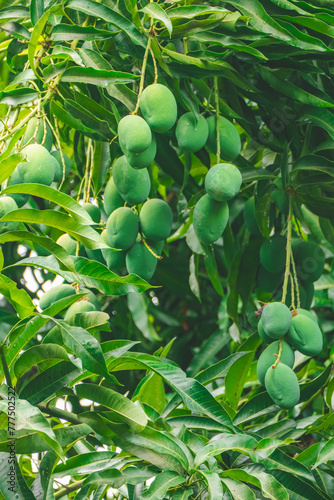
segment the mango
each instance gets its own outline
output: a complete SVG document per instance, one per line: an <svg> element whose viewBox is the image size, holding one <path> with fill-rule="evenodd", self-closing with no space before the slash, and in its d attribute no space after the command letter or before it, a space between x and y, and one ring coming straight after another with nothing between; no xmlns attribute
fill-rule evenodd
<svg viewBox="0 0 334 500"><path fill-rule="evenodd" d="M154 160L156 155L157 147L156 140L153 134L152 136L152 141L149 147L144 151L140 153L130 153L123 145L122 150L129 164L132 168L139 169L146 168L150 166Z"/></svg>
<svg viewBox="0 0 334 500"><path fill-rule="evenodd" d="M217 241L225 229L229 218L229 208L226 202L218 202L210 198L208 194L206 194L196 203L193 214L193 228L198 239L202 244L207 245L211 244Z"/></svg>
<svg viewBox="0 0 334 500"><path fill-rule="evenodd" d="M55 165L55 171L54 182L61 182L63 178L63 164L60 151L56 150L57 151L53 151L50 153L57 161L58 165ZM66 179L70 173L72 168L72 163L68 156L64 153L62 153L64 161L65 167L65 175L64 179Z"/></svg>
<svg viewBox="0 0 334 500"><path fill-rule="evenodd" d="M268 271L274 273L278 273L285 268L286 258L286 238L279 235L275 235L270 238L264 241L260 249L260 261L263 267Z"/></svg>
<svg viewBox="0 0 334 500"><path fill-rule="evenodd" d="M104 260L110 270L114 272L119 273L125 266L125 252L117 250L114 250L110 248L102 248L101 251ZM103 230L101 235L106 243L108 244L106 230Z"/></svg>
<svg viewBox="0 0 334 500"><path fill-rule="evenodd" d="M305 299L303 305L304 309L310 309L311 306L313 301L314 294L315 288L314 290L314 285L312 281L301 281L300 283L305 291Z"/></svg>
<svg viewBox="0 0 334 500"><path fill-rule="evenodd" d="M95 305L90 302L86 300L79 300L70 306L66 312L64 318L65 321L69 321L74 316L77 314L83 313L85 312L96 311L96 309Z"/></svg>
<svg viewBox="0 0 334 500"><path fill-rule="evenodd" d="M152 133L150 128L146 121L142 117L135 115L127 115L120 120L118 127L118 133L120 146L122 147L122 145L131 153L140 153L146 150L150 146L152 139Z"/></svg>
<svg viewBox="0 0 334 500"><path fill-rule="evenodd" d="M269 344L273 342L274 340L274 339L268 336L265 331L262 324L261 317L260 319L257 326L259 336L265 343Z"/></svg>
<svg viewBox="0 0 334 500"><path fill-rule="evenodd" d="M158 83L155 83L145 88L140 97L139 106L142 114L144 118L154 132L164 133L171 129L176 122L177 114L177 104L173 94L167 87Z"/></svg>
<svg viewBox="0 0 334 500"><path fill-rule="evenodd" d="M95 306L96 310L100 311L101 310L101 306L99 301L95 294L90 289L83 287L78 291L81 293L87 293L86 297L88 298L88 302L92 303Z"/></svg>
<svg viewBox="0 0 334 500"><path fill-rule="evenodd" d="M126 253L126 267L129 274L131 273L135 274L139 276L145 280L150 280L152 277L157 267L158 259L153 255L151 253L142 242L138 242ZM160 255L163 247L164 243L163 241L157 242L152 242L152 243L148 241L147 243L156 255Z"/></svg>
<svg viewBox="0 0 334 500"><path fill-rule="evenodd" d="M282 180L279 178L275 180L273 184L277 186L277 189L271 192L271 197L272 199L275 203L280 212L285 215L288 215L289 211L289 202L287 193L283 190L283 185Z"/></svg>
<svg viewBox="0 0 334 500"><path fill-rule="evenodd" d="M151 189L151 180L147 169L135 169L130 166L125 155L116 160L113 166L112 173L115 185L119 193L125 201L131 205L136 205L144 202L147 198Z"/></svg>
<svg viewBox="0 0 334 500"><path fill-rule="evenodd" d="M241 148L241 142L239 134L234 125L227 119L219 115L219 127L220 149L220 158L226 161L232 161L240 154ZM217 154L217 128L216 130L217 120L216 116L211 116L206 119L208 126L208 133L207 146L212 153Z"/></svg>
<svg viewBox="0 0 334 500"><path fill-rule="evenodd" d="M267 335L275 339L277 339L283 336L288 332L291 325L292 318L291 313L288 307L284 304L280 302L273 302L266 305L263 309L261 317L262 324L265 331Z"/></svg>
<svg viewBox="0 0 334 500"><path fill-rule="evenodd" d="M139 219L137 214L127 207L121 207L112 212L107 221L106 228L106 235L108 244L113 248L124 250L129 249L135 242L139 228Z"/></svg>
<svg viewBox="0 0 334 500"><path fill-rule="evenodd" d="M317 243L310 241L305 241L296 239L292 239L292 249L295 262L297 275L304 281L311 281L313 282L318 280L324 271L325 259L325 255L323 250Z"/></svg>
<svg viewBox="0 0 334 500"><path fill-rule="evenodd" d="M100 210L97 206L92 203L86 202L88 203L83 203L82 206L88 213L93 221L94 222L98 224L99 223L100 223L101 218L101 214Z"/></svg>
<svg viewBox="0 0 334 500"><path fill-rule="evenodd" d="M302 314L299 313L292 318L291 326L287 335L287 341L298 351L307 356L317 356L322 351L323 345L323 338L321 330L313 318L311 318L302 313Z"/></svg>
<svg viewBox="0 0 334 500"><path fill-rule="evenodd" d="M273 292L279 288L283 281L283 272L277 273L272 273L268 271L262 266L260 265L257 275L257 285L262 291L269 292Z"/></svg>
<svg viewBox="0 0 334 500"><path fill-rule="evenodd" d="M6 196L1 196L0 199L0 219L5 215L10 212L18 209L18 207L16 203L12 197ZM3 221L5 222L0 222L0 233L17 230L19 226L19 222L15 221Z"/></svg>
<svg viewBox="0 0 334 500"><path fill-rule="evenodd" d="M33 144L25 147L22 152L26 155L27 162L18 163L17 167L19 174L22 179L23 183L37 183L46 185L50 185L53 181L58 164L57 160L42 146L38 144Z"/></svg>
<svg viewBox="0 0 334 500"><path fill-rule="evenodd" d="M113 177L111 177L108 182L105 188L103 199L103 203L105 212L108 217L114 210L120 207L124 206L124 200L118 191L115 185Z"/></svg>
<svg viewBox="0 0 334 500"><path fill-rule="evenodd" d="M25 205L28 201L30 197L30 195L17 193L11 193L7 195L12 198L16 203L19 208L20 208ZM14 185L23 183L23 179L21 177L17 168L13 171L13 172L8 181L7 185L8 187Z"/></svg>
<svg viewBox="0 0 334 500"><path fill-rule="evenodd" d="M164 201L156 197L145 202L140 212L139 220L142 232L146 238L153 241L157 241L165 239L170 235L173 219L173 214L169 205Z"/></svg>
<svg viewBox="0 0 334 500"><path fill-rule="evenodd" d="M205 180L205 188L209 196L216 201L227 201L235 197L239 192L242 182L242 177L238 168L231 164L222 163L214 166L207 173Z"/></svg>
<svg viewBox="0 0 334 500"><path fill-rule="evenodd" d="M71 296L76 294L75 288L68 284L62 284L51 288L46 292L42 296L39 301L39 305L42 310L44 310L60 299Z"/></svg>
<svg viewBox="0 0 334 500"><path fill-rule="evenodd" d="M276 355L279 353L280 341L278 340L271 343L261 354L258 360L257 365L257 374L259 381L263 386L265 382L265 376L268 369L274 364L277 359ZM283 341L283 346L281 355L280 362L292 368L294 364L295 356L293 350L288 343Z"/></svg>
<svg viewBox="0 0 334 500"><path fill-rule="evenodd" d="M299 402L300 396L300 390L297 377L293 370L288 365L281 363L279 363L274 369L270 367L267 371L265 377L265 386L268 393L276 405L284 409L289 409L294 407Z"/></svg>
<svg viewBox="0 0 334 500"><path fill-rule="evenodd" d="M100 249L92 249L86 248L85 251L88 259L94 261L98 262L102 264L105 264L105 261L103 257L102 252Z"/></svg>
<svg viewBox="0 0 334 500"><path fill-rule="evenodd" d="M77 242L67 234L66 233L62 235L57 239L56 243L64 248L69 255L75 255L77 246Z"/></svg>
<svg viewBox="0 0 334 500"><path fill-rule="evenodd" d="M257 222L257 220L255 214L255 200L254 196L251 196L246 202L243 210L243 214L244 222L246 227L250 233L256 235L260 235L262 234Z"/></svg>
<svg viewBox="0 0 334 500"><path fill-rule="evenodd" d="M187 112L180 117L177 124L175 133L178 144L182 151L189 153L193 153L198 151L203 148L206 143L208 136L208 126L205 119L201 114L197 119L194 114L190 112Z"/></svg>
<svg viewBox="0 0 334 500"><path fill-rule="evenodd" d="M311 311L301 308L297 308L296 311L297 313L305 316L311 319L317 324L318 324L317 318Z"/></svg>
<svg viewBox="0 0 334 500"><path fill-rule="evenodd" d="M32 117L27 124L25 133L23 137L22 144L24 147L29 141L29 145L34 143L41 144L50 152L52 146L53 140L53 135L50 127L48 123L46 123L46 133L44 142L42 143L44 136L45 131L44 128L44 124L43 119L37 119L37 117ZM37 127L37 133L34 140L32 139L36 131Z"/></svg>

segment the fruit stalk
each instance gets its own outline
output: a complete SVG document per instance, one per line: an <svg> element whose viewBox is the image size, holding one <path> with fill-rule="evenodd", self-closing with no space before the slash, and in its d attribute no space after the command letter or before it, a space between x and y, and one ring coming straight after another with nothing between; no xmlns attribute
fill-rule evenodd
<svg viewBox="0 0 334 500"><path fill-rule="evenodd" d="M300 293L299 289L297 276L294 258L293 256L293 252L291 252L291 261L293 274L293 278L295 286L296 295L297 303L297 308L300 308L301 306L300 297Z"/></svg>
<svg viewBox="0 0 334 500"><path fill-rule="evenodd" d="M140 83L139 88L137 101L135 109L131 114L137 114L139 107L139 101L142 91L143 91L144 83L146 68L148 58L148 54L150 50L151 44L151 36L149 35L147 44L143 60L141 71Z"/></svg>
<svg viewBox="0 0 334 500"><path fill-rule="evenodd" d="M216 130L217 150L217 164L221 163L220 162L220 156L221 152L220 143L220 133L219 112L219 95L218 82L218 78L216 75L214 78L215 104L216 104Z"/></svg>
<svg viewBox="0 0 334 500"><path fill-rule="evenodd" d="M276 368L276 367L280 360L282 354L283 346L283 339L280 339L279 348L279 350L276 361L275 362L272 366L273 369Z"/></svg>
<svg viewBox="0 0 334 500"><path fill-rule="evenodd" d="M287 235L286 256L285 273L282 294L282 303L285 304L290 273L291 253L291 246L292 224L292 198L289 194L289 212L287 220Z"/></svg>

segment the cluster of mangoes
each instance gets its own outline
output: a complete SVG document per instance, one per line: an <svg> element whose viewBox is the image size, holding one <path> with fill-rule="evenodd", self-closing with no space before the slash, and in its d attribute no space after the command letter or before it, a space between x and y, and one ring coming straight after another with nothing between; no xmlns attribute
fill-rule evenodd
<svg viewBox="0 0 334 500"><path fill-rule="evenodd" d="M69 306L65 313L64 318L68 323L74 325L76 324L76 320L75 316L79 314L99 310L100 306L98 300L92 291L83 288L79 291L86 293L86 296ZM43 294L39 301L39 308L43 311L56 302L64 298L76 295L76 289L71 285L67 284L63 284L51 288Z"/></svg>
<svg viewBox="0 0 334 500"><path fill-rule="evenodd" d="M257 373L259 380L275 403L282 408L286 409L293 408L300 400L300 391L297 377L292 368L293 368L295 358L294 349L307 356L318 356L322 350L323 344L323 337L316 318L310 311L300 308L292 311L284 304L280 302L272 302L264 306L258 325L258 332L261 339L269 345L261 354L257 363Z"/></svg>

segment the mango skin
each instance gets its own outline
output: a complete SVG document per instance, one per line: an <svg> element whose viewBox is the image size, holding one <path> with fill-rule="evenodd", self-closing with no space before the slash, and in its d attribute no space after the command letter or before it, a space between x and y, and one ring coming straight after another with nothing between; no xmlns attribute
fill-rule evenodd
<svg viewBox="0 0 334 500"><path fill-rule="evenodd" d="M30 197L30 195L18 193L11 193L7 195L12 198L16 203L18 207L19 208L20 208L25 205L28 201ZM7 185L8 187L14 185L23 183L23 179L21 177L17 168L18 167L16 167L9 179Z"/></svg>
<svg viewBox="0 0 334 500"><path fill-rule="evenodd" d="M306 316L312 320L317 324L318 324L317 318L316 317L311 311L301 308L297 308L296 310L298 314L302 314L302 315Z"/></svg>
<svg viewBox="0 0 334 500"><path fill-rule="evenodd" d="M235 197L239 192L242 182L242 177L238 168L231 164L221 163L212 167L208 172L205 179L205 188L209 196L216 201L227 201Z"/></svg>
<svg viewBox="0 0 334 500"><path fill-rule="evenodd" d="M278 235L274 235L269 239L264 241L260 249L260 261L263 267L268 271L274 273L278 273L285 268L286 258L286 239L282 236Z"/></svg>
<svg viewBox="0 0 334 500"><path fill-rule="evenodd" d="M248 230L251 234L258 235L262 235L261 231L258 225L255 214L255 200L254 196L251 196L246 202L243 211L243 216L245 225Z"/></svg>
<svg viewBox="0 0 334 500"><path fill-rule="evenodd" d="M118 127L118 133L120 145L125 147L130 153L140 153L146 150L150 146L152 139L152 133L150 127L142 117L135 115L127 115L120 120Z"/></svg>
<svg viewBox="0 0 334 500"><path fill-rule="evenodd" d="M70 285L66 284L62 284L57 286L50 289L43 295L39 301L39 307L44 310L60 299L71 296L76 294L75 288Z"/></svg>
<svg viewBox="0 0 334 500"><path fill-rule="evenodd" d="M0 219L5 215L10 212L18 209L18 207L16 203L12 197L6 196L1 196L0 199ZM5 222L0 222L0 233L17 230L19 226L19 222L17 221L3 221Z"/></svg>
<svg viewBox="0 0 334 500"><path fill-rule="evenodd" d="M226 202L218 202L210 198L208 194L206 194L198 201L194 209L193 216L193 225L194 231L200 243L207 245L212 244L217 241L225 229L229 218L229 208Z"/></svg>
<svg viewBox="0 0 334 500"><path fill-rule="evenodd" d="M226 161L232 161L240 154L241 148L241 142L239 134L234 125L227 119L219 115L219 126L220 130L219 134L220 140L220 158ZM207 146L212 153L217 154L217 133L216 128L217 120L216 116L211 116L206 119L208 126L208 135Z"/></svg>
<svg viewBox="0 0 334 500"><path fill-rule="evenodd" d="M288 365L280 363L274 368L269 368L266 373L265 378L265 386L269 395L278 406L284 409L289 409L294 407L299 402L300 396L300 390L297 377L293 370Z"/></svg>
<svg viewBox="0 0 334 500"><path fill-rule="evenodd" d="M292 239L292 250L296 266L296 270L298 277L307 282L311 281L313 282L318 280L321 276L323 272L325 263L325 256L324 252L320 246L314 242L310 241L304 241L296 239Z"/></svg>
<svg viewBox="0 0 334 500"><path fill-rule="evenodd" d="M37 183L50 186L53 181L58 164L57 160L42 146L37 144L27 145L23 150L23 152L26 156L28 162L20 163L17 166L19 174L22 179L23 183Z"/></svg>
<svg viewBox="0 0 334 500"><path fill-rule="evenodd" d="M25 133L23 137L22 144L24 147L29 141L29 144L34 144L35 142L32 138L31 142L30 140L34 135L37 127L36 142L37 144L41 144L44 136L44 124L42 119L37 119L37 117L32 117L29 121L27 125ZM53 135L50 127L48 123L46 123L46 133L45 140L43 146L49 151L51 150L53 141Z"/></svg>
<svg viewBox="0 0 334 500"><path fill-rule="evenodd" d="M198 121L192 112L187 112L180 117L177 124L175 133L178 145L183 151L189 153L193 153L198 151L203 148L206 143L208 136L208 126L205 118L199 114Z"/></svg>
<svg viewBox="0 0 334 500"><path fill-rule="evenodd" d="M173 214L169 205L164 201L156 197L145 202L140 212L140 216L139 217L141 229L146 238L153 241L157 241L165 239L170 235L173 219Z"/></svg>
<svg viewBox="0 0 334 500"><path fill-rule="evenodd" d="M101 264L105 264L104 257L103 259L102 251L99 249L92 249L86 248L85 251L88 259L94 261L101 263Z"/></svg>
<svg viewBox="0 0 334 500"><path fill-rule="evenodd" d="M121 207L112 212L107 221L106 228L106 236L108 244L113 248L124 250L129 249L135 242L139 228L139 220L138 215L133 212L129 207Z"/></svg>
<svg viewBox="0 0 334 500"><path fill-rule="evenodd" d="M65 321L69 321L74 316L77 314L83 313L85 312L96 311L96 309L95 305L90 302L86 300L79 300L70 306L66 312L64 318Z"/></svg>
<svg viewBox="0 0 334 500"><path fill-rule="evenodd" d="M136 205L144 202L147 198L151 189L151 181L147 169L135 169L130 166L125 155L116 160L113 166L112 174L116 188L123 199L125 201L131 205Z"/></svg>
<svg viewBox="0 0 334 500"><path fill-rule="evenodd" d="M263 386L265 383L265 376L268 369L274 364L277 358L274 354L278 355L279 352L280 342L278 340L271 343L261 354L258 360L257 365L257 375L260 382ZM280 362L292 368L294 364L295 358L294 352L290 346L287 342L283 342L282 354L281 355Z"/></svg>
<svg viewBox="0 0 334 500"><path fill-rule="evenodd" d="M123 206L124 206L124 200L118 191L115 185L113 177L111 177L108 182L105 189L104 193L103 202L105 212L108 217L114 210Z"/></svg>
<svg viewBox="0 0 334 500"><path fill-rule="evenodd" d="M82 293L87 293L86 297L88 298L88 302L93 304L96 308L96 310L100 311L101 310L101 306L99 301L95 294L91 290L84 287L82 288L80 288L79 292Z"/></svg>
<svg viewBox="0 0 334 500"><path fill-rule="evenodd" d="M118 273L125 268L125 252L123 251L114 250L110 248L102 248L101 251L104 260L108 268L112 271ZM106 229L104 229L101 234L102 237L107 245L108 243Z"/></svg>
<svg viewBox="0 0 334 500"><path fill-rule="evenodd" d="M52 151L50 154L57 160L58 164L57 167L55 164L55 171L54 182L61 182L63 178L63 164L60 151L56 150L57 151ZM72 167L72 163L68 156L64 153L63 152L63 156L65 165L65 179L67 178L71 171Z"/></svg>
<svg viewBox="0 0 334 500"><path fill-rule="evenodd" d="M100 210L97 206L92 203L83 203L82 206L88 213L93 221L94 222L98 224L99 223L100 223L101 218L101 214Z"/></svg>
<svg viewBox="0 0 334 500"><path fill-rule="evenodd" d="M177 104L173 94L167 87L158 83L155 83L145 88L140 97L139 106L142 114L144 118L154 132L164 133L171 129L176 122L177 114Z"/></svg>
<svg viewBox="0 0 334 500"><path fill-rule="evenodd" d="M319 355L323 347L323 337L320 329L316 322L311 318L303 314L298 313L297 315L293 317L290 329L287 335L287 340L291 346L306 356L315 356Z"/></svg>
<svg viewBox="0 0 334 500"><path fill-rule="evenodd" d="M152 134L152 141L149 147L144 151L140 153L130 153L123 145L121 148L129 164L132 168L139 169L146 168L150 166L154 160L156 155L157 149L156 138Z"/></svg>
<svg viewBox="0 0 334 500"><path fill-rule="evenodd" d="M265 343L270 344L275 341L274 340L274 339L268 336L265 331L262 324L261 317L260 319L257 326L259 336Z"/></svg>
<svg viewBox="0 0 334 500"><path fill-rule="evenodd" d="M274 302L266 305L263 310L261 317L262 324L265 332L269 336L275 339L277 339L283 336L288 332L291 325L292 319L291 312L287 306L280 302Z"/></svg>
<svg viewBox="0 0 334 500"><path fill-rule="evenodd" d="M142 242L138 242L126 253L126 267L129 274L133 273L137 275L147 281L151 279L156 269L158 263L158 259L153 255L150 252ZM160 255L165 242L161 241L159 242L147 242L152 250L156 255Z"/></svg>

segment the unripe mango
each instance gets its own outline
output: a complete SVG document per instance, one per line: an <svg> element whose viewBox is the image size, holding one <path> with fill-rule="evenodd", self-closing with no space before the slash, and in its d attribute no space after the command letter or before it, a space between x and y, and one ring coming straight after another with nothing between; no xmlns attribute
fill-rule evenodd
<svg viewBox="0 0 334 500"><path fill-rule="evenodd" d="M282 236L278 235L274 235L269 239L265 240L261 246L260 251L260 261L263 267L268 271L274 273L278 273L285 268L286 256L286 239Z"/></svg>
<svg viewBox="0 0 334 500"><path fill-rule="evenodd" d="M265 382L265 376L268 369L276 362L277 358L275 355L279 355L280 341L278 340L271 343L261 354L258 360L257 365L257 374L259 381L263 386ZM283 341L283 346L281 355L280 362L292 368L294 363L295 357L294 352L288 343Z"/></svg>
<svg viewBox="0 0 334 500"><path fill-rule="evenodd" d="M311 319L317 324L318 324L317 318L311 311L301 308L297 308L296 311L297 313L305 316Z"/></svg>
<svg viewBox="0 0 334 500"><path fill-rule="evenodd" d="M320 329L316 322L311 318L303 314L298 313L297 315L292 318L292 322L287 337L287 341L298 351L307 356L317 356L322 351L323 345L323 337Z"/></svg>
<svg viewBox="0 0 334 500"><path fill-rule="evenodd" d="M275 203L277 207L282 214L288 215L289 211L289 202L288 197L286 193L283 189L283 184L281 179L279 178L274 181L274 183L277 187L277 189L271 192L271 197L272 199Z"/></svg>
<svg viewBox="0 0 334 500"><path fill-rule="evenodd" d="M274 368L269 368L266 373L265 378L265 386L269 395L277 405L284 409L289 409L294 407L299 402L300 396L300 390L297 377L293 370L288 365L280 363Z"/></svg>
<svg viewBox="0 0 334 500"><path fill-rule="evenodd" d="M26 194L16 193L11 193L7 195L12 198L16 203L18 207L19 208L20 208L25 205L28 201L30 197L30 196ZM8 181L7 187L14 185L23 183L23 179L21 177L19 173L18 168L16 168L13 172Z"/></svg>
<svg viewBox="0 0 334 500"><path fill-rule="evenodd" d="M93 291L84 287L82 288L80 288L79 292L81 293L85 293L87 294L86 297L87 298L89 303L91 303L95 306L96 310L100 311L101 310L101 306L99 301L95 294L94 295Z"/></svg>
<svg viewBox="0 0 334 500"><path fill-rule="evenodd" d="M144 118L154 132L164 133L171 129L176 122L177 114L177 103L171 91L165 86L158 83L155 83L145 88L140 97L139 103L140 109Z"/></svg>
<svg viewBox="0 0 334 500"><path fill-rule="evenodd" d="M265 305L261 317L262 324L265 331L267 335L275 339L277 339L285 335L288 331L291 325L292 318L291 313L288 307L284 304L280 302L275 302Z"/></svg>
<svg viewBox="0 0 334 500"><path fill-rule="evenodd" d="M140 223L141 229L146 238L153 241L157 241L165 239L170 235L173 219L173 214L169 205L164 201L156 197L145 202L140 212Z"/></svg>
<svg viewBox="0 0 334 500"><path fill-rule="evenodd" d="M139 169L146 168L150 166L154 160L156 155L157 147L156 140L153 134L152 139L150 146L144 151L140 153L130 153L124 146L121 148L129 164L132 168Z"/></svg>
<svg viewBox="0 0 334 500"><path fill-rule="evenodd" d="M104 193L103 202L105 211L107 216L108 216L115 210L120 207L124 206L124 200L118 191L115 185L113 177L111 177L108 182L105 189Z"/></svg>
<svg viewBox="0 0 334 500"><path fill-rule="evenodd" d="M85 312L96 311L96 309L95 305L90 302L86 300L79 300L70 306L66 312L64 318L65 321L67 321L77 314L83 313Z"/></svg>
<svg viewBox="0 0 334 500"><path fill-rule="evenodd" d="M205 119L201 114L197 119L194 114L190 112L187 112L180 117L177 124L175 133L178 145L183 151L189 153L193 153L199 151L206 143L208 136L208 126Z"/></svg>
<svg viewBox="0 0 334 500"><path fill-rule="evenodd" d="M226 161L232 161L240 154L241 148L241 142L239 134L234 125L227 119L219 115L219 126L220 148L220 158ZM217 154L217 128L216 130L217 120L216 116L211 116L206 119L208 126L208 134L207 147L215 154Z"/></svg>
<svg viewBox="0 0 334 500"><path fill-rule="evenodd" d="M255 214L255 200L254 196L251 196L246 202L244 207L243 214L244 222L246 227L250 233L256 235L260 235L262 234L257 222L257 220Z"/></svg>
<svg viewBox="0 0 334 500"><path fill-rule="evenodd" d="M86 202L88 203L83 203L82 206L88 213L93 221L94 222L98 224L99 223L100 223L101 218L101 214L100 210L97 206L92 203Z"/></svg>
<svg viewBox="0 0 334 500"><path fill-rule="evenodd" d="M292 242L292 249L295 262L297 275L304 281L311 281L313 282L319 279L323 272L325 263L325 255L323 250L317 243L310 241L306 241L295 239Z"/></svg>
<svg viewBox="0 0 334 500"><path fill-rule="evenodd" d="M262 266L260 266L258 271L257 278L257 284L259 288L263 291L268 292L274 292L282 284L283 280L283 272L277 273L272 273L268 271Z"/></svg>
<svg viewBox="0 0 334 500"><path fill-rule="evenodd" d="M261 317L260 319L257 326L259 336L262 340L268 344L272 343L274 340L274 339L268 336L265 331L262 324Z"/></svg>
<svg viewBox="0 0 334 500"><path fill-rule="evenodd" d="M88 259L94 261L98 262L102 264L105 264L105 261L103 257L102 252L100 249L92 249L86 248L85 251Z"/></svg>
<svg viewBox="0 0 334 500"><path fill-rule="evenodd" d="M135 242L139 228L139 220L138 215L133 212L129 207L121 207L112 212L107 221L106 228L106 235L108 243L111 247L123 250L129 249Z"/></svg>
<svg viewBox="0 0 334 500"><path fill-rule="evenodd" d="M27 145L23 150L23 152L26 156L27 162L19 163L17 167L19 174L22 179L23 183L37 183L46 185L50 185L53 181L58 164L57 160L42 146L37 144Z"/></svg>
<svg viewBox="0 0 334 500"><path fill-rule="evenodd" d="M45 132L44 127L44 123L42 119L37 119L37 117L32 117L29 121L27 125L25 133L23 137L22 144L24 147L29 141L29 145L34 143L41 144L49 151L51 150L53 139L53 135L50 127L48 123L46 123L46 133L44 142L42 143L44 136ZM35 135L34 139L31 138ZM37 133L35 132L37 127Z"/></svg>
<svg viewBox="0 0 334 500"><path fill-rule="evenodd" d="M137 275L146 280L150 280L155 272L157 266L158 260L146 247L143 242L138 242L126 253L126 266L128 273L132 273ZM156 242L153 244L147 241L147 243L155 254L159 256L162 250L164 242L162 241L160 242Z"/></svg>
<svg viewBox="0 0 334 500"><path fill-rule="evenodd" d="M211 244L217 241L222 234L227 224L229 216L229 208L226 202L218 202L210 198L208 194L206 194L198 201L194 209L193 216L193 228L198 239L202 244L207 245Z"/></svg>
<svg viewBox="0 0 334 500"><path fill-rule="evenodd" d="M75 255L76 253L77 245L77 241L72 238L67 234L66 233L62 235L57 239L56 243L63 247L69 255ZM79 249L79 254L82 256L83 252L81 248L81 253ZM81 243L79 248L83 246Z"/></svg>
<svg viewBox="0 0 334 500"><path fill-rule="evenodd" d="M76 294L75 288L70 285L66 284L62 284L57 286L50 289L40 298L39 303L40 309L44 310L60 299L71 296Z"/></svg>
<svg viewBox="0 0 334 500"><path fill-rule="evenodd" d="M5 215L10 212L18 209L18 207L16 203L12 197L6 196L1 196L0 199L0 219ZM19 221L3 221L5 222L0 222L0 233L17 230L19 226Z"/></svg>
<svg viewBox="0 0 334 500"><path fill-rule="evenodd" d="M209 196L216 201L227 201L235 197L239 192L242 182L242 177L238 168L231 164L222 163L214 166L207 173L205 180L205 188Z"/></svg>
<svg viewBox="0 0 334 500"><path fill-rule="evenodd" d="M60 151L56 150L57 151L52 151L50 154L57 160L58 164L57 167L55 164L55 171L54 182L61 182L63 178L63 164L61 155ZM64 179L66 179L70 173L72 168L72 163L68 156L64 153L62 153L65 166L65 175Z"/></svg>
<svg viewBox="0 0 334 500"><path fill-rule="evenodd" d="M136 115L127 115L120 120L118 127L118 134L121 148L122 144L130 153L139 153L145 151L149 147L151 143L152 137L151 129L144 119Z"/></svg>
<svg viewBox="0 0 334 500"><path fill-rule="evenodd" d="M115 185L123 200L132 205L136 205L144 202L147 198L150 192L151 186L151 182L149 174L146 168L144 169L135 169L130 166L125 155L116 160L113 166L113 170L112 172Z"/></svg>
<svg viewBox="0 0 334 500"><path fill-rule="evenodd" d="M125 252L111 249L112 248L101 248L101 252L107 266L111 271L118 273L125 267ZM106 230L103 230L101 235L106 243L109 244L107 238Z"/></svg>
<svg viewBox="0 0 334 500"><path fill-rule="evenodd" d="M305 291L306 297L305 295L305 300L303 304L303 306L305 309L309 309L310 308L313 301L314 294L315 288L314 290L314 285L312 281L301 281L301 283L300 283L303 287Z"/></svg>

